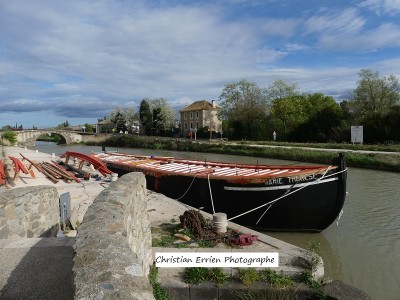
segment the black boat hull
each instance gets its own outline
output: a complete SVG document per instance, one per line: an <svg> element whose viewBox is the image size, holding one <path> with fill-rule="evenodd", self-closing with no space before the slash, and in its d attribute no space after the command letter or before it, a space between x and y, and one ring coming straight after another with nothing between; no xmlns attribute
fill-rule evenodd
<svg viewBox="0 0 400 300"><path fill-rule="evenodd" d="M325 229L337 219L343 207L346 195L346 163L343 157L334 160L339 168L331 170L318 179L303 180L295 183L287 178L282 178L279 185L262 183L258 184L236 184L223 179L196 178L192 176L153 174L146 174L147 188L160 193L196 208L201 208L208 213L223 212L234 222L242 225L260 230L271 231L304 231L319 232ZM111 163L107 163L107 167L120 175L134 171L142 172L142 170L133 168L123 169L118 165Z"/></svg>

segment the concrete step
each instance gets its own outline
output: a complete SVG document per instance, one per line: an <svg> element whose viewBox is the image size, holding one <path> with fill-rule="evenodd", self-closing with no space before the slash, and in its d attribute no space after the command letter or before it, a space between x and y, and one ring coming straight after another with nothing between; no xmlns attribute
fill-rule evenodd
<svg viewBox="0 0 400 300"><path fill-rule="evenodd" d="M72 271L74 252L72 246L74 243L74 238L25 238L27 239L9 240L0 240L0 299L73 299L74 295L73 275Z"/></svg>

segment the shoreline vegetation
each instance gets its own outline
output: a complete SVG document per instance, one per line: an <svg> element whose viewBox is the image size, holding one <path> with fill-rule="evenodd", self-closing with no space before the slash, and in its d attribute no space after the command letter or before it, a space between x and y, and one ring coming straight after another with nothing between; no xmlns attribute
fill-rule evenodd
<svg viewBox="0 0 400 300"><path fill-rule="evenodd" d="M195 140L179 138L173 138L146 136L125 135L115 135L108 137L104 142L85 142L86 145L127 148L140 148L164 150L183 151L248 156L315 163L326 164L330 164L333 158L340 153L344 153L349 167L353 167L396 172L400 172L400 145L382 145L338 144L334 143L318 144L293 143L265 141L266 142L246 141L224 141L220 139L216 140Z"/></svg>

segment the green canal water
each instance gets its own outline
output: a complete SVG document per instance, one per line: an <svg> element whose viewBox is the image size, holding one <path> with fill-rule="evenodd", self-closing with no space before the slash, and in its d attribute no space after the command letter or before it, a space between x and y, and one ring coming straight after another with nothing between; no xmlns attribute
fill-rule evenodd
<svg viewBox="0 0 400 300"><path fill-rule="evenodd" d="M307 249L310 243L315 242L321 243L319 253L324 260L325 268L325 274L332 278L341 280L365 291L374 299L400 299L400 174L390 172L349 168L348 175L348 196L343 210L344 212L338 223L334 223L322 233L267 233L274 237ZM143 149L119 149L123 152L147 155L157 155L231 162L269 164L297 164L296 162L250 157L214 154L166 151ZM101 151L101 147L83 146L79 145L61 146L45 142L38 142L34 148L42 152L59 154L68 151L75 151L87 153L94 151ZM115 148L107 148L107 150L119 150Z"/></svg>

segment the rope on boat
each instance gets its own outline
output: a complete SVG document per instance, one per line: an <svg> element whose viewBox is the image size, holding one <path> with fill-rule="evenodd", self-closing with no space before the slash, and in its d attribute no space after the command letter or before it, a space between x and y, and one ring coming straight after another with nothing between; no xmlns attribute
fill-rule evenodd
<svg viewBox="0 0 400 300"><path fill-rule="evenodd" d="M325 176L328 171L332 166L329 166L325 171L322 176L314 181L310 182L295 190L290 192L286 192L281 196L273 200L259 206L248 211L228 219L227 221L230 221L237 218L252 212L268 205L271 205L280 200L307 187L316 183L317 182L321 181L323 178L327 178L344 172L347 171L347 168L338 172ZM293 186L289 189L291 189L295 186Z"/></svg>
<svg viewBox="0 0 400 300"><path fill-rule="evenodd" d="M256 224L257 226L260 221L271 207L272 205L271 203L268 207L260 217L257 221Z"/></svg>
<svg viewBox="0 0 400 300"><path fill-rule="evenodd" d="M213 212L214 215L215 213L215 212L213 200L211 187L210 182L210 175L209 173L207 177L208 179L208 183L210 195L212 208Z"/></svg>
<svg viewBox="0 0 400 300"><path fill-rule="evenodd" d="M336 222L337 226L339 225L339 221L343 213L343 209L342 209L339 214Z"/></svg>
<svg viewBox="0 0 400 300"><path fill-rule="evenodd" d="M271 207L274 204L270 204L268 207L260 217L257 221L256 224L257 226L258 224L266 213ZM282 196L284 196L291 191L296 184L295 182L291 187L288 188Z"/></svg>
<svg viewBox="0 0 400 300"><path fill-rule="evenodd" d="M176 199L175 200L179 201L181 199L185 196L190 189L195 179L197 174L195 172L193 179L188 188L183 195Z"/></svg>

